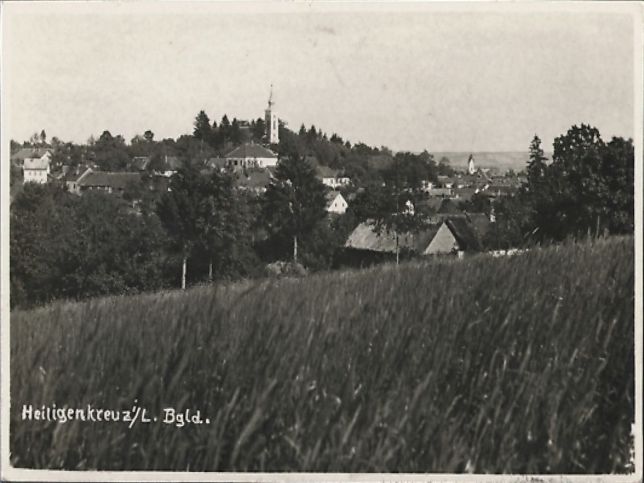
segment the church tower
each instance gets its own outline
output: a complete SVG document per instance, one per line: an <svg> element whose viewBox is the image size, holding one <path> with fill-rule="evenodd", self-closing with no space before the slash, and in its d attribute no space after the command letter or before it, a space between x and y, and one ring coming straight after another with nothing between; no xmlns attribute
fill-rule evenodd
<svg viewBox="0 0 644 483"><path fill-rule="evenodd" d="M468 160L468 173L471 175L475 174L476 170L474 163L473 155L471 153Z"/></svg>
<svg viewBox="0 0 644 483"><path fill-rule="evenodd" d="M266 136L267 140L269 144L279 144L279 124L277 115L273 107L274 103L272 99L273 89L271 83L271 89L268 102L268 106L265 112Z"/></svg>

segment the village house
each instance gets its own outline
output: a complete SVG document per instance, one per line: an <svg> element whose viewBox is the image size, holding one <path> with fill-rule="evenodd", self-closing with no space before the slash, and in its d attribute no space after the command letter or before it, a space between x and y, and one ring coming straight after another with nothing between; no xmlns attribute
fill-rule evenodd
<svg viewBox="0 0 644 483"><path fill-rule="evenodd" d="M345 213L348 207L348 203L342 195L342 194L337 192L331 191L326 194L326 198L327 202L326 211L330 213L337 214L341 215Z"/></svg>
<svg viewBox="0 0 644 483"><path fill-rule="evenodd" d="M273 151L258 144L252 142L243 144L234 149L225 156L228 166L234 169L251 168L251 167L262 168L272 167L277 165L278 157Z"/></svg>
<svg viewBox="0 0 644 483"><path fill-rule="evenodd" d="M317 164L316 168L316 172L317 176L322 182L326 186L334 190L339 188L348 186L351 182L349 177L340 174L340 171L331 168L327 166Z"/></svg>
<svg viewBox="0 0 644 483"><path fill-rule="evenodd" d="M50 172L50 159L49 154L45 154L38 158L25 158L23 164L23 183L34 183L43 184L47 183Z"/></svg>
<svg viewBox="0 0 644 483"><path fill-rule="evenodd" d="M10 156L10 160L12 165L18 167L23 167L25 159L45 159L49 162L51 162L51 150L46 148L23 148L18 151Z"/></svg>
<svg viewBox="0 0 644 483"><path fill-rule="evenodd" d="M426 190L425 190L427 194L431 197L451 197L452 195L452 188L440 187L433 187Z"/></svg>
<svg viewBox="0 0 644 483"><path fill-rule="evenodd" d="M455 255L462 256L467 252L481 251L481 241L489 226L489 219L483 214L463 214L451 215L446 214L433 216L426 227L414 233L408 232L398 234L398 250L403 253L413 254L425 256L430 255ZM396 253L396 234L384 229L377 231L373 222L363 222L355 228L348 238L345 244L345 249L356 254L362 260L368 258L370 254L382 258L382 255L392 255Z"/></svg>
<svg viewBox="0 0 644 483"><path fill-rule="evenodd" d="M89 167L77 175L68 176L66 182L69 192L80 195L89 191L100 191L117 194L122 194L130 186L140 183L141 177L140 173L124 172L114 172L94 171Z"/></svg>

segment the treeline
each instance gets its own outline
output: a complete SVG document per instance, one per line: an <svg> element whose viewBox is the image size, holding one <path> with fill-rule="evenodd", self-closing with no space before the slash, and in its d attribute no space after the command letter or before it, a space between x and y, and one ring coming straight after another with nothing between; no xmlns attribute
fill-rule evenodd
<svg viewBox="0 0 644 483"><path fill-rule="evenodd" d="M598 130L590 125L581 124L570 128L567 132L554 140L552 161L547 161L538 135L532 140L527 168L527 181L516 196L501 199L493 205L497 221L488 235L487 245L494 248L507 248L562 241L567 238L594 237L615 234L632 234L634 230L634 149L632 140L614 136L608 143L602 139Z"/></svg>
<svg viewBox="0 0 644 483"><path fill-rule="evenodd" d="M155 139L155 134L150 130L134 136L129 142L121 135L105 130L97 137L92 136L83 144L67 142L55 137L48 140L44 129L40 134L34 133L29 140L23 142L11 141L11 153L17 152L21 147L46 147L52 151L52 169L56 170L64 165L74 167L85 164L93 164L102 171L125 171L131 169L131 159L141 156L151 157L146 169L150 172L164 171L167 158L171 157L178 158L182 165L201 167L205 159L223 156L239 145L248 142L266 144L266 127L263 118L247 121L233 118L231 122L225 113L218 121L212 121L203 109L195 116L192 134L185 134L174 138ZM279 144L269 146L281 157L305 157L315 163L335 169L350 177L355 187L381 182L382 171L394 164L394 154L386 147L373 147L360 142L354 144L335 133L330 135L313 125L307 128L303 124L297 132L292 131L280 121L279 126ZM446 157L436 164L429 152L425 151L419 155L428 162L427 178L434 181L437 174L454 174ZM408 157L419 156L411 153L401 153Z"/></svg>
<svg viewBox="0 0 644 483"><path fill-rule="evenodd" d="M377 229L396 233L421 230L430 212L423 208L423 181L435 179L440 171L430 154L396 153L382 168L366 167L367 176L361 179L344 216L328 216L324 188L307 153L320 141L337 144L349 160L354 150L368 150L360 145L350 147L339 137L325 141L319 131L305 130L281 140L294 146L293 154L282 157L267 191L261 195L235 188L235 173L204 172L189 162L170 179L170 192L151 192L144 184L121 197L91 192L77 198L54 185L26 185L11 204L11 307L41 304L57 298L81 298L106 294L156 290L212 280L228 280L266 275L265 265L274 261L289 261L310 271L337 268L341 262L342 248L350 232L363 220L375 220ZM632 233L634 225L634 154L632 141L617 138L605 143L595 128L577 125L555 140L553 160L546 160L538 136L531 143L526 183L515 196L495 198L479 194L460 206L471 212L483 212L495 219L482 242L483 249L515 248L560 241L566 238Z"/></svg>
<svg viewBox="0 0 644 483"><path fill-rule="evenodd" d="M135 208L124 198L104 193L88 192L79 197L69 193L57 185L27 184L11 204L11 305L25 307L44 303L59 298L80 298L117 293L133 293L208 281L264 276L266 264L276 260L289 260L310 270L328 269L333 266L337 248L341 247L355 223L352 215L328 216L326 209L326 189L316 176L313 166L302 158L287 158L278 165L274 181L263 195L234 188L234 173L214 171L206 174L190 166L183 167L170 179L170 190L157 197L145 199Z"/></svg>

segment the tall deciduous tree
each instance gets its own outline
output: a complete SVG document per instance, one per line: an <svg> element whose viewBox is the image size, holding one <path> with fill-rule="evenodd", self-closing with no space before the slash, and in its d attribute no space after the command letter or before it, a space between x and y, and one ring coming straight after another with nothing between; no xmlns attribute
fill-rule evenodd
<svg viewBox="0 0 644 483"><path fill-rule="evenodd" d="M554 142L553 162L545 168L536 163L532 166L538 166L528 178L528 201L533 207L533 224L537 229L538 239L560 240L568 236L597 235L604 233L628 233L633 231L634 174L633 141L615 137L608 145L602 139L598 130L588 125L583 124L569 129L567 133L556 138ZM533 139L532 151L536 160L540 156Z"/></svg>
<svg viewBox="0 0 644 483"><path fill-rule="evenodd" d="M424 197L421 181L429 176L428 166L423 165L428 160L416 159L408 153L394 156L394 164L383 171L383 182L370 184L357 197L353 204L356 215L360 221L368 221L374 224L375 231L379 233L385 231L394 235L396 243L396 260L398 264L400 256L399 241L400 234L417 231L423 227L426 217L424 212L417 208Z"/></svg>
<svg viewBox="0 0 644 483"><path fill-rule="evenodd" d="M200 210L200 205L202 201L202 191L200 187L200 174L195 168L187 167L181 169L171 178L169 186L170 190L161 197L157 206L157 214L167 232L174 242L175 248L182 258L181 288L185 289L186 285L187 265L188 257L195 246L202 242L203 226Z"/></svg>
<svg viewBox="0 0 644 483"><path fill-rule="evenodd" d="M209 257L208 275L209 280L213 280L213 265L217 270L238 272L243 269L244 261L249 258L251 250L249 233L250 221L250 216L247 212L247 203L234 188L234 182L231 174L214 171L208 178L204 178L200 184L201 197L198 213L202 245Z"/></svg>
<svg viewBox="0 0 644 483"><path fill-rule="evenodd" d="M108 171L117 171L125 169L130 159L125 141L121 135L113 136L110 131L105 130L91 148L95 162L101 170Z"/></svg>
<svg viewBox="0 0 644 483"><path fill-rule="evenodd" d="M275 181L269 185L263 198L262 207L262 214L269 232L274 236L284 236L292 238L293 248L293 261L298 262L298 241L310 234L318 223L326 217L325 207L326 203L325 188L321 181L316 178L314 167L302 157L288 157L280 161L275 172Z"/></svg>

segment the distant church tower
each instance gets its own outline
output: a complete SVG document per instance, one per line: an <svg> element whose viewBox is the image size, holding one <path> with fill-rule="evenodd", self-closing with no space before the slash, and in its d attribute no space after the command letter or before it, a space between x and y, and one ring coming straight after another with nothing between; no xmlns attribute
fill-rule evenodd
<svg viewBox="0 0 644 483"><path fill-rule="evenodd" d="M271 88L267 109L265 111L265 117L266 131L267 141L271 144L279 144L279 127L278 118L273 108L272 93L272 83Z"/></svg>
<svg viewBox="0 0 644 483"><path fill-rule="evenodd" d="M476 173L476 169L474 163L473 155L471 153L468 160L468 172L471 176L472 175Z"/></svg>

